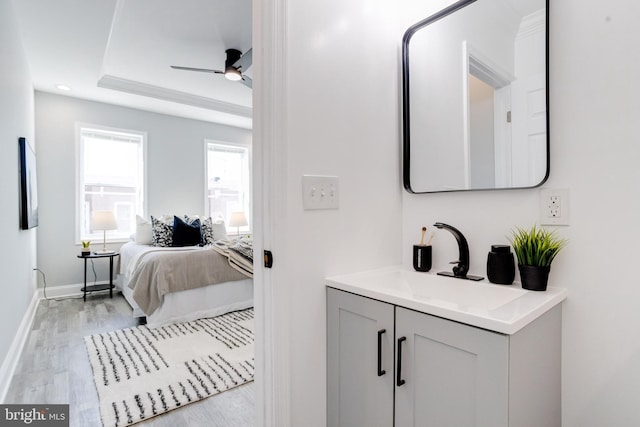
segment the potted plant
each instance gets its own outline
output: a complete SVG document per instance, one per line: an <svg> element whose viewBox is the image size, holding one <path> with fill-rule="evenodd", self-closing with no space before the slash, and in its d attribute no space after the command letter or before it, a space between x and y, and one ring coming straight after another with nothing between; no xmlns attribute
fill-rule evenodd
<svg viewBox="0 0 640 427"><path fill-rule="evenodd" d="M90 241L86 240L88 241L81 241L82 246L81 253L84 256L90 255L91 251L90 246Z"/></svg>
<svg viewBox="0 0 640 427"><path fill-rule="evenodd" d="M560 250L566 245L567 241L558 237L555 231L548 231L543 228L539 228L534 225L528 230L517 227L512 233L512 237L510 240L517 258L522 284L522 288L529 290L542 291L546 290L551 263Z"/></svg>

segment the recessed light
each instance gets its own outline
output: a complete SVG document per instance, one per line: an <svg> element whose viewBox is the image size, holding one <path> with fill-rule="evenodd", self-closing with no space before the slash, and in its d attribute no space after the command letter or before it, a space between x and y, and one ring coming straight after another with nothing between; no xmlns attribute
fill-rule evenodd
<svg viewBox="0 0 640 427"><path fill-rule="evenodd" d="M55 87L60 90L65 91L70 91L71 89L72 88L68 86L63 84L57 84Z"/></svg>
<svg viewBox="0 0 640 427"><path fill-rule="evenodd" d="M227 79L233 81L237 81L242 80L242 76L239 70L235 68L232 66L226 68L224 75Z"/></svg>

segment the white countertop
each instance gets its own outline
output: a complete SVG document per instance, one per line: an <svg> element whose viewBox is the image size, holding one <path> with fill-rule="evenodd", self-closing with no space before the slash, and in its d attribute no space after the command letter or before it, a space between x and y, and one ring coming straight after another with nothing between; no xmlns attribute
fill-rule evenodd
<svg viewBox="0 0 640 427"><path fill-rule="evenodd" d="M424 273L406 269L400 266L396 266L363 272L326 278L327 286L466 324L505 334L513 334L565 299L568 293L564 288L549 287L544 292L523 290L518 282L511 285L497 285L486 281L476 282L468 280L439 276L434 273Z"/></svg>

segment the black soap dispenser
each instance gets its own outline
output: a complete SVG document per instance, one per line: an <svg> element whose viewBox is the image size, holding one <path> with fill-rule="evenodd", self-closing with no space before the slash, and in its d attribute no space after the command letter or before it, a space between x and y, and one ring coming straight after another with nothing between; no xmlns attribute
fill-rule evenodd
<svg viewBox="0 0 640 427"><path fill-rule="evenodd" d="M492 245L491 250L488 254L487 265L487 276L490 282L498 284L512 284L515 277L515 264L513 254L509 245Z"/></svg>

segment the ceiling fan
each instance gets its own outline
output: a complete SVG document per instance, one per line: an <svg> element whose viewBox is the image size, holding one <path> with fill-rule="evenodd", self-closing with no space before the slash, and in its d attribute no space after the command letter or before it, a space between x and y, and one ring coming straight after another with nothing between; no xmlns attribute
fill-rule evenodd
<svg viewBox="0 0 640 427"><path fill-rule="evenodd" d="M234 81L239 81L247 87L252 88L252 79L243 73L252 65L252 49L250 49L243 54L238 49L228 49L224 52L226 53L225 67L224 71L219 70L196 68L170 65L172 69L202 72L222 74L229 80Z"/></svg>

